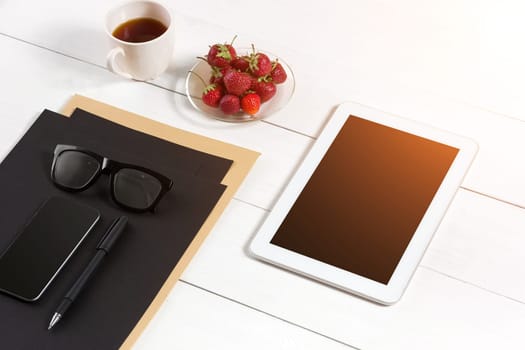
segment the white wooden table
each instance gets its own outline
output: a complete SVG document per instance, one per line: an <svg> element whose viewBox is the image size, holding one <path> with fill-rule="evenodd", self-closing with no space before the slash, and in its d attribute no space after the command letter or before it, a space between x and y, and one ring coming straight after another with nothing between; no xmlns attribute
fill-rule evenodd
<svg viewBox="0 0 525 350"><path fill-rule="evenodd" d="M190 265L136 345L136 349L525 349L525 98L525 7L520 0L356 0L288 1L268 0L259 4L241 0L163 1L175 11L176 40L173 64L163 76L149 83L128 82L105 69L105 55L109 47L103 31L104 13L117 2L97 0L71 2L63 0L31 1L0 0L0 154L3 158L44 108L58 110L76 92L184 129L259 151L263 154ZM479 153L445 217L401 301L390 307L380 306L257 261L246 255L247 244L337 104L347 99L471 137L479 143ZM240 47L255 43L259 48L282 55L295 71L297 89L289 106L266 120L236 126L208 119L194 110L184 97L184 78L196 56L205 54L209 44L230 40L237 33Z"/></svg>

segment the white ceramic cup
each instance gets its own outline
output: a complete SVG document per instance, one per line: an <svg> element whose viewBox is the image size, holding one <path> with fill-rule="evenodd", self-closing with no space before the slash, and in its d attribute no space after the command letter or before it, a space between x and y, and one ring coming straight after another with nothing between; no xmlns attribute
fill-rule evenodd
<svg viewBox="0 0 525 350"><path fill-rule="evenodd" d="M153 79L166 70L172 58L174 42L174 26L171 13L167 8L160 4L152 1L133 1L118 6L109 11L106 17L105 28L113 47L107 55L107 65L110 70L126 78L143 81ZM112 34L118 26L130 20L143 17L157 19L168 28L163 34L152 40L138 43L124 41L117 38Z"/></svg>

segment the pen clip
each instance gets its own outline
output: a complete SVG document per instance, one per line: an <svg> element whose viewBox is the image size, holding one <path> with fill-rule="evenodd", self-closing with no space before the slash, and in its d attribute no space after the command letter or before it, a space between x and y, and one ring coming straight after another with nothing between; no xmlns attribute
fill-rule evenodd
<svg viewBox="0 0 525 350"><path fill-rule="evenodd" d="M97 245L96 249L103 250L107 252L111 247L120 235L124 228L128 220L127 216L120 216L114 220L105 233Z"/></svg>

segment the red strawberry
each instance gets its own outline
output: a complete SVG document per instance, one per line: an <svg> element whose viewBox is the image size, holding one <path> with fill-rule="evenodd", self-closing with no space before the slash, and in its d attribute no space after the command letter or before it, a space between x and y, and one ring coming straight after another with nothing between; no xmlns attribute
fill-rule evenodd
<svg viewBox="0 0 525 350"><path fill-rule="evenodd" d="M222 68L216 67L212 67L212 74L210 78L210 83L222 85L223 83L223 78L226 73L233 69L229 66L227 66Z"/></svg>
<svg viewBox="0 0 525 350"><path fill-rule="evenodd" d="M260 96L254 93L249 93L242 97L241 102L240 100L242 110L246 113L250 115L255 115L259 110L261 102Z"/></svg>
<svg viewBox="0 0 525 350"><path fill-rule="evenodd" d="M272 62L272 71L270 72L270 76L272 80L275 84L279 84L284 82L287 78L287 74L286 72L280 63L276 60L276 61Z"/></svg>
<svg viewBox="0 0 525 350"><path fill-rule="evenodd" d="M223 77L221 76L219 77L215 77L212 75L209 80L210 85L211 84L214 84L223 85Z"/></svg>
<svg viewBox="0 0 525 350"><path fill-rule="evenodd" d="M253 84L251 88L260 96L261 100L261 102L265 102L272 98L276 93L276 86L272 82L258 81Z"/></svg>
<svg viewBox="0 0 525 350"><path fill-rule="evenodd" d="M210 49L208 53L207 58L208 63L212 66L221 67L225 67L229 65L232 60L236 59L237 55L235 50L232 45L235 40L237 36L235 36L230 44L216 44L210 47Z"/></svg>
<svg viewBox="0 0 525 350"><path fill-rule="evenodd" d="M225 86L228 93L234 95L241 96L245 91L249 89L252 83L251 77L247 73L239 72L234 70L230 70L225 74L223 78L223 82Z"/></svg>
<svg viewBox="0 0 525 350"><path fill-rule="evenodd" d="M272 64L270 60L266 54L262 53L256 53L253 44L252 46L253 52L250 56L249 69L252 74L257 77L261 77L265 75L269 74L272 68Z"/></svg>
<svg viewBox="0 0 525 350"><path fill-rule="evenodd" d="M220 101L224 94L223 90L218 85L214 84L209 84L204 90L202 96L202 101L207 105L213 107L218 107Z"/></svg>
<svg viewBox="0 0 525 350"><path fill-rule="evenodd" d="M250 75L251 81L250 90L254 90L255 86L258 82L259 81L257 77L254 77Z"/></svg>
<svg viewBox="0 0 525 350"><path fill-rule="evenodd" d="M205 87L202 93L202 101L207 105L213 107L219 107L219 102L224 94L223 88L219 85L215 84L211 84L207 85L206 84L203 78L196 73L192 71L189 73L195 74L201 81Z"/></svg>
<svg viewBox="0 0 525 350"><path fill-rule="evenodd" d="M224 113L229 115L234 114L240 111L240 101L239 97L234 95L229 94L225 94L221 99L219 105L220 108L223 112Z"/></svg>
<svg viewBox="0 0 525 350"><path fill-rule="evenodd" d="M238 70L242 72L244 72L248 71L249 67L249 57L247 56L241 56L243 57L238 57L235 59L231 61L231 67Z"/></svg>

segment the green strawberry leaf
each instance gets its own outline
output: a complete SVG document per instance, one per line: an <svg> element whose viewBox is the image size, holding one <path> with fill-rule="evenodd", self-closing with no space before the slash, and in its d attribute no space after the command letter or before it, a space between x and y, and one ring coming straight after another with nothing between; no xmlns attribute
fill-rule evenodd
<svg viewBox="0 0 525 350"><path fill-rule="evenodd" d="M212 67L212 75L214 78L218 78L222 77L222 73L220 69L220 68L213 66Z"/></svg>
<svg viewBox="0 0 525 350"><path fill-rule="evenodd" d="M258 78L257 79L258 82L271 82L272 80L271 76L269 75L271 74L267 74L267 75L262 76Z"/></svg>
<svg viewBox="0 0 525 350"><path fill-rule="evenodd" d="M211 84L207 86L204 90L204 94L205 94L216 89L217 85L216 87L216 84Z"/></svg>
<svg viewBox="0 0 525 350"><path fill-rule="evenodd" d="M249 67L252 72L258 70L258 55L252 55L252 57L249 63Z"/></svg>
<svg viewBox="0 0 525 350"><path fill-rule="evenodd" d="M232 58L227 46L223 44L219 44L218 47L219 52L218 52L216 56L219 57L223 58L227 60L231 60Z"/></svg>

